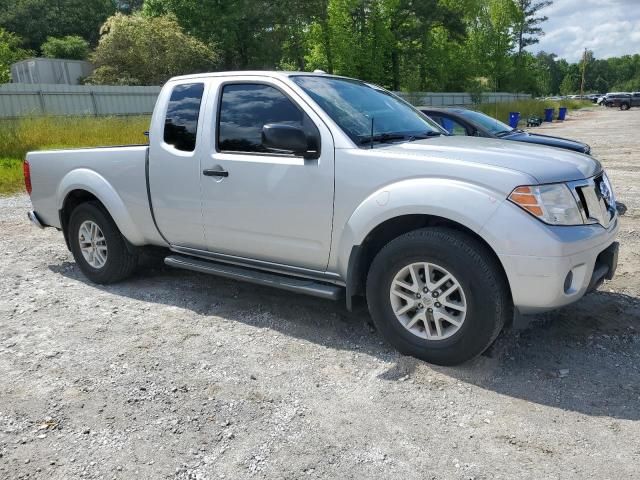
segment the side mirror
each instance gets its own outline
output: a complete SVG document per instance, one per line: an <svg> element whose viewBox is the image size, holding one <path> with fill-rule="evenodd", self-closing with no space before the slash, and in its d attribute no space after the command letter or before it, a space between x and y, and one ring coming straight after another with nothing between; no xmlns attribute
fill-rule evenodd
<svg viewBox="0 0 640 480"><path fill-rule="evenodd" d="M319 152L314 148L317 143L317 139L308 139L304 131L299 127L281 123L264 124L262 131L262 144L269 150L279 153L288 153L309 158L317 158Z"/></svg>

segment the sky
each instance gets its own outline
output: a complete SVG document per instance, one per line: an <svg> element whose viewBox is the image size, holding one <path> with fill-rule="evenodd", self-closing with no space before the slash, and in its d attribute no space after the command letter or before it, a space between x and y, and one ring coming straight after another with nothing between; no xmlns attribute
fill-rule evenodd
<svg viewBox="0 0 640 480"><path fill-rule="evenodd" d="M585 47L593 51L595 58L605 58L630 54L640 53L640 0L555 0L552 5L540 11L540 15L546 15L549 19L541 25L546 34L540 38L540 43L526 48L533 53L543 50L549 53L554 53L570 62L579 61Z"/></svg>

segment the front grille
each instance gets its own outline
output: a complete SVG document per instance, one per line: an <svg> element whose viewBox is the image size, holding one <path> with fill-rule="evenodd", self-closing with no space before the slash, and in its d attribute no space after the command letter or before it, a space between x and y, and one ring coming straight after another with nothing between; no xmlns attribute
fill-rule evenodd
<svg viewBox="0 0 640 480"><path fill-rule="evenodd" d="M616 204L614 194L606 174L602 173L594 177L587 179L568 183L570 188L579 205L585 223L592 224L599 224L607 228L615 218L616 214Z"/></svg>

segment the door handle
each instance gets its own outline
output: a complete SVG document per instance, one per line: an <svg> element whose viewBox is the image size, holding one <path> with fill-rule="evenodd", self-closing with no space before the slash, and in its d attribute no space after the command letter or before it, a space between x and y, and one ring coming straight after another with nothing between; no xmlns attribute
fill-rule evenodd
<svg viewBox="0 0 640 480"><path fill-rule="evenodd" d="M204 171L203 169L203 175L208 176L227 177L229 176L229 172L225 170L224 170L205 169Z"/></svg>

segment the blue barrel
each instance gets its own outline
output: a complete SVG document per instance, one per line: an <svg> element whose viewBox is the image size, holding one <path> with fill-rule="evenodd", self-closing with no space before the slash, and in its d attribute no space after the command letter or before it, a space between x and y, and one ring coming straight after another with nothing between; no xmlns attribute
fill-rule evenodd
<svg viewBox="0 0 640 480"><path fill-rule="evenodd" d="M517 128L520 118L520 112L510 112L509 115L509 123L510 127L514 129Z"/></svg>
<svg viewBox="0 0 640 480"><path fill-rule="evenodd" d="M545 108L544 113L545 113L545 117L544 121L547 122L552 122L553 120L554 110L556 109L552 108Z"/></svg>
<svg viewBox="0 0 640 480"><path fill-rule="evenodd" d="M445 117L441 117L441 123L444 128L451 134L453 134L453 131L455 126L453 121L449 118Z"/></svg>
<svg viewBox="0 0 640 480"><path fill-rule="evenodd" d="M558 119L560 121L564 121L566 116L567 111L567 107L561 107L559 108Z"/></svg>

